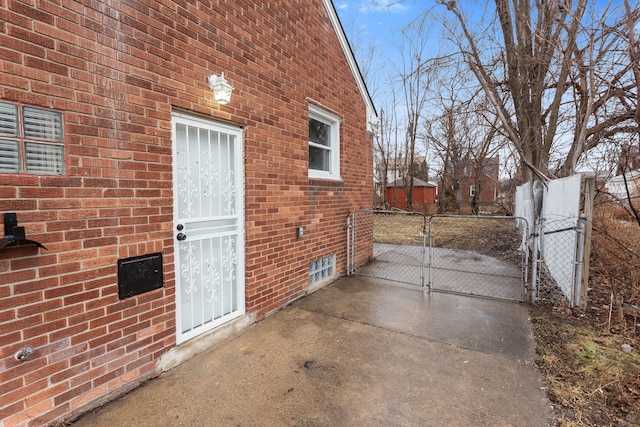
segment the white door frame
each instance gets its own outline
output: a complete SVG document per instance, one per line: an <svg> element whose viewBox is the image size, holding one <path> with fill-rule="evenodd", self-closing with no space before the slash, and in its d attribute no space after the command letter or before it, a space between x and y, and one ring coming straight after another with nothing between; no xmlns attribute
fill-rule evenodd
<svg viewBox="0 0 640 427"><path fill-rule="evenodd" d="M179 344L241 316L245 314L245 262L243 129L185 113L173 112L172 118L173 192L173 222L176 310L176 340Z"/></svg>

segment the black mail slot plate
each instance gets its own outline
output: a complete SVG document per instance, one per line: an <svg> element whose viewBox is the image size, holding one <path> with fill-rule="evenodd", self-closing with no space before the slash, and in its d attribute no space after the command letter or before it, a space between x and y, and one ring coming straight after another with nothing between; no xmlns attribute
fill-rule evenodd
<svg viewBox="0 0 640 427"><path fill-rule="evenodd" d="M156 289L163 287L163 265L161 253L155 253L146 255L118 260L118 291L120 300Z"/></svg>

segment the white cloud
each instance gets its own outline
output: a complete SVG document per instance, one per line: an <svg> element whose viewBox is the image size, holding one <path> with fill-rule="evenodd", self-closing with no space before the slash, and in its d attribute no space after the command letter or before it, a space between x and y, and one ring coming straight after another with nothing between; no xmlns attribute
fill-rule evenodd
<svg viewBox="0 0 640 427"><path fill-rule="evenodd" d="M342 2L335 3L336 10L337 9L342 11L350 9L349 8L349 3L346 1L340 1Z"/></svg>
<svg viewBox="0 0 640 427"><path fill-rule="evenodd" d="M400 13L406 11L409 7L405 4L408 0L362 0L361 5L359 10L363 13L374 12L385 12Z"/></svg>

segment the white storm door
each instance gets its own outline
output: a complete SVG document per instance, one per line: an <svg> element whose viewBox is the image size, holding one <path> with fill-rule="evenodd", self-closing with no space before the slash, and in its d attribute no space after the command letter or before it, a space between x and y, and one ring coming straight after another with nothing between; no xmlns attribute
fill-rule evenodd
<svg viewBox="0 0 640 427"><path fill-rule="evenodd" d="M242 129L179 113L174 113L172 117L174 199L174 223L177 319L177 343L181 343L216 327L245 313L244 264L244 214L243 210Z"/></svg>

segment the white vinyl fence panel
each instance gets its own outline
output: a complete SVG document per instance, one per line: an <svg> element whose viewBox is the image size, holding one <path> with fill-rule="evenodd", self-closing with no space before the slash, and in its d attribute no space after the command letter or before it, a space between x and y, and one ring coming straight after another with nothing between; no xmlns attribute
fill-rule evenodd
<svg viewBox="0 0 640 427"><path fill-rule="evenodd" d="M543 221L542 228L541 255L551 275L562 292L569 301L574 301L574 291L576 248L576 226L579 216L580 190L581 180L580 174L555 180L549 182L543 200L542 213Z"/></svg>
<svg viewBox="0 0 640 427"><path fill-rule="evenodd" d="M555 180L548 182L543 194L541 214L537 224L538 245L534 245L534 251L539 249L540 253L533 255L533 261L540 259L564 296L568 301L574 304L577 298L576 255L578 231L577 226L580 214L581 176L575 175L570 177ZM516 188L516 204L515 215L526 218L530 224L534 224L535 199L529 183Z"/></svg>

